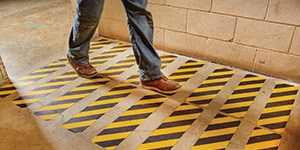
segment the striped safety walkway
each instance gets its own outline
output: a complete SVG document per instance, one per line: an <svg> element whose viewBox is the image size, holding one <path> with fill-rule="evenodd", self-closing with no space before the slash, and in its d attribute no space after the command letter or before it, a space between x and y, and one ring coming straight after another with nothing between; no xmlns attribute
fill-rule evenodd
<svg viewBox="0 0 300 150"><path fill-rule="evenodd" d="M90 79L79 78L68 64L65 56L28 75L0 87L0 99L11 99L11 102L22 109L30 109L34 116L59 128L63 128L77 136L83 136L95 145L95 149L103 148L108 149L179 149L232 149L236 147L243 149L278 149L298 93L298 87L291 83L268 77L208 62L166 52L158 51L162 62L162 71L171 79L177 81L183 86L175 95L165 95L152 91L142 89L139 84L139 75L131 45L124 42L116 41L104 38L99 38L91 43L90 62L98 70L99 74L96 78Z"/></svg>

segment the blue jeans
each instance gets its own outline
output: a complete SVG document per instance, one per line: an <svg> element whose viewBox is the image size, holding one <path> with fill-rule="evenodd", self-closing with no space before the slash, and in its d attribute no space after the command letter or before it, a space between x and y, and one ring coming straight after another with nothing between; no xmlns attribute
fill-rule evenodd
<svg viewBox="0 0 300 150"><path fill-rule="evenodd" d="M147 0L122 0L123 5L125 9L126 13L128 28L132 45L133 50L139 70L141 80L152 80L160 78L163 75L161 71L161 63L160 58L156 51L153 47L153 23L152 16L150 12L146 10ZM68 56L72 58L76 63L81 64L87 64L89 60L88 52L90 47L90 41L95 32L99 22L103 7L104 0L77 0L77 6L74 21L69 40L69 47Z"/></svg>

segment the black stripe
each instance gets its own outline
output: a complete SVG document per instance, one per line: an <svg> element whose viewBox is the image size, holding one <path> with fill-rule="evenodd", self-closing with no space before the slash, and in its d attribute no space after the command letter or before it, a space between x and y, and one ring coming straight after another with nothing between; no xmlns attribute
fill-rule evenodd
<svg viewBox="0 0 300 150"><path fill-rule="evenodd" d="M202 145L214 143L225 141L228 141L232 138L233 134L226 134L228 135L223 135L211 137L203 138L198 139L198 140L195 145L195 146L200 145Z"/></svg>
<svg viewBox="0 0 300 150"><path fill-rule="evenodd" d="M120 144L124 139L118 139L116 140L110 140L102 142L96 142L95 144L99 145L100 146L105 147L116 146Z"/></svg>
<svg viewBox="0 0 300 150"><path fill-rule="evenodd" d="M57 101L53 101L48 105L46 106L54 105L67 104L71 103L75 103L81 100L80 98L76 98L76 99L65 100Z"/></svg>
<svg viewBox="0 0 300 150"><path fill-rule="evenodd" d="M83 127L71 128L67 130L73 131L71 132L76 133L82 132L90 126L85 126Z"/></svg>
<svg viewBox="0 0 300 150"><path fill-rule="evenodd" d="M249 109L250 106L244 106L242 107L234 108L224 109L220 110L223 112L228 113L230 114L230 113L245 112Z"/></svg>
<svg viewBox="0 0 300 150"><path fill-rule="evenodd" d="M280 111L273 112L267 113L265 113L260 116L260 119L272 118L282 116L289 116L289 115L291 111L292 110L284 110Z"/></svg>
<svg viewBox="0 0 300 150"><path fill-rule="evenodd" d="M225 68L220 68L222 69L217 69L212 73L223 72L227 72L232 71L232 70Z"/></svg>
<svg viewBox="0 0 300 150"><path fill-rule="evenodd" d="M293 85L283 84L277 84L275 87L275 89L282 88L293 87Z"/></svg>
<svg viewBox="0 0 300 150"><path fill-rule="evenodd" d="M163 103L161 102L155 102L157 103L144 104L136 105L132 106L129 110L136 110L140 109L153 108L158 107Z"/></svg>
<svg viewBox="0 0 300 150"><path fill-rule="evenodd" d="M275 130L273 129L276 129L285 128L287 123L288 122L281 122L277 123L273 123L265 125L262 125L262 126L267 128Z"/></svg>
<svg viewBox="0 0 300 150"><path fill-rule="evenodd" d="M148 117L151 113L143 113L145 114L140 114L125 116L121 116L114 121L115 122L119 122L131 120L143 119Z"/></svg>
<svg viewBox="0 0 300 150"><path fill-rule="evenodd" d="M171 114L170 116L178 116L191 114L195 114L199 113L199 114L204 111L203 110L202 108L192 108L194 109L180 110L176 111Z"/></svg>
<svg viewBox="0 0 300 150"><path fill-rule="evenodd" d="M256 88L252 88L244 89L236 90L232 93L235 94L240 94L244 93L257 92L262 88L258 87Z"/></svg>
<svg viewBox="0 0 300 150"><path fill-rule="evenodd" d="M157 94L153 95L148 95L144 96L141 100L155 99L163 98L164 96Z"/></svg>
<svg viewBox="0 0 300 150"><path fill-rule="evenodd" d="M170 75L171 76L177 76L186 75L190 75L195 73L198 71L186 71L184 72L175 72Z"/></svg>
<svg viewBox="0 0 300 150"><path fill-rule="evenodd" d="M211 91L197 92L192 93L189 97L193 97L200 96L201 97L202 96L216 94L221 90L211 90Z"/></svg>
<svg viewBox="0 0 300 150"><path fill-rule="evenodd" d="M89 111L103 109L107 108L111 108L115 106L115 105L119 103L117 102L112 102L114 103L104 104L99 105L91 106L86 107L83 111Z"/></svg>
<svg viewBox="0 0 300 150"><path fill-rule="evenodd" d="M104 129L99 135L98 133L98 136L103 135L113 134L118 133L127 132L135 130L135 128L139 125L132 125L130 126L125 126L113 128L108 129Z"/></svg>
<svg viewBox="0 0 300 150"><path fill-rule="evenodd" d="M291 100L287 100L276 102L271 102L266 105L266 108L274 107L286 105L292 105L293 104L295 100L293 99Z"/></svg>
<svg viewBox="0 0 300 150"><path fill-rule="evenodd" d="M294 91L289 91L276 93L272 93L271 98L284 96L293 95L297 94L298 90L292 90Z"/></svg>
<svg viewBox="0 0 300 150"><path fill-rule="evenodd" d="M225 78L229 78L233 76L233 74L226 74L224 75L220 75L210 76L205 80L211 80Z"/></svg>
<svg viewBox="0 0 300 150"><path fill-rule="evenodd" d="M265 81L265 79L258 79L260 80L248 81L244 81L240 82L239 86L240 85L244 85L257 84L264 83Z"/></svg>
<svg viewBox="0 0 300 150"><path fill-rule="evenodd" d="M130 85L126 85L124 86L119 86L115 87L110 91L118 91L122 90L135 89L136 87Z"/></svg>
<svg viewBox="0 0 300 150"><path fill-rule="evenodd" d="M192 103L199 105L208 104L213 100L211 99L207 99L203 100L193 101Z"/></svg>
<svg viewBox="0 0 300 150"><path fill-rule="evenodd" d="M281 139L281 135L274 133L270 133L272 134L267 134L258 136L250 137L250 138L247 143L247 144L251 144L256 143L267 141L278 139Z"/></svg>
<svg viewBox="0 0 300 150"><path fill-rule="evenodd" d="M164 123L160 125L158 129L170 128L180 126L190 125L196 120L194 119L188 119L190 120L177 121Z"/></svg>
<svg viewBox="0 0 300 150"><path fill-rule="evenodd" d="M51 110L38 111L34 113L37 117L38 116L48 115L61 113L66 110L64 107L63 109L59 109Z"/></svg>
<svg viewBox="0 0 300 150"><path fill-rule="evenodd" d="M184 69L188 69L199 68L199 69L205 65L203 64L195 64L191 65L188 65L179 67L178 70Z"/></svg>
<svg viewBox="0 0 300 150"><path fill-rule="evenodd" d="M216 82L212 83L202 84L197 88L200 88L211 87L224 85L228 82L226 81L222 81L220 82Z"/></svg>
<svg viewBox="0 0 300 150"><path fill-rule="evenodd" d="M238 103L240 102L251 101L255 99L255 96L250 96L248 97L236 98L228 99L225 104Z"/></svg>
<svg viewBox="0 0 300 150"><path fill-rule="evenodd" d="M161 141L173 139L177 139L181 137L184 133L185 132L177 132L179 133L175 133L160 135L147 137L149 138L144 142L145 144L148 143Z"/></svg>
<svg viewBox="0 0 300 150"><path fill-rule="evenodd" d="M84 117L73 118L63 124L68 124L77 122L81 122L91 120L96 120L102 116L104 114L96 114L96 115L82 116Z"/></svg>
<svg viewBox="0 0 300 150"><path fill-rule="evenodd" d="M240 121L233 121L231 122L227 122L223 123L213 124L209 125L205 131L209 131L214 130L222 129L234 127L238 127L240 123Z"/></svg>

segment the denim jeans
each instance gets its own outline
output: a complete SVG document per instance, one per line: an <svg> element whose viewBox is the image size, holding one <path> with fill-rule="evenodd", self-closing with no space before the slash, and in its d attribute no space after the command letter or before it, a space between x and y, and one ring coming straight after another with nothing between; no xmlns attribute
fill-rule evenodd
<svg viewBox="0 0 300 150"><path fill-rule="evenodd" d="M125 9L127 21L128 29L133 50L139 70L141 80L152 80L160 78L162 76L161 67L161 61L159 56L156 51L153 47L153 23L152 16L150 12L146 10L147 0L122 0L122 3ZM95 32L99 22L103 7L104 0L77 0L77 6L72 29L70 34L69 43L69 47L68 56L72 58L76 63L81 64L87 64L89 59L88 52L90 47L90 41Z"/></svg>

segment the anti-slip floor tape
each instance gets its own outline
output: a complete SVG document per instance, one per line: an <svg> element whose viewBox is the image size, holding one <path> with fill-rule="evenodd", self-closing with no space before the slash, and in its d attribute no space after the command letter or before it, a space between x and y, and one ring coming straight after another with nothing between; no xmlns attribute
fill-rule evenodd
<svg viewBox="0 0 300 150"><path fill-rule="evenodd" d="M182 146L181 140L186 141L186 132L190 129L197 130L203 118L202 114L212 113L209 121L205 123L197 136L193 137L194 143L189 143L192 149L225 149L235 140L241 126L245 129L245 118L249 118L254 107L258 105L258 101L264 99L263 106L261 106L261 114L257 113L253 123L244 142L244 149L278 149L282 135L286 126L298 92L298 87L287 83L277 82L266 77L247 72L241 71L219 65L206 65L211 64L177 55L160 52L162 70L167 69L169 79L177 81L187 90L191 83L194 89L189 90L187 95L174 109L174 113L170 112L167 116L158 123L153 132L146 135L140 143L137 149L171 149L178 144ZM0 87L0 98L8 97L20 89L34 84L53 73L65 70L52 78L13 99L11 103L23 108L39 103L38 107L32 107L33 114L46 121L52 120L59 115L64 116L62 124L58 125L74 133L81 134L81 136L88 135L90 140L97 145L109 149L116 148L125 141L121 147L128 144L128 140L139 134L138 132L129 138L141 124L153 119L153 113L162 105L167 106L166 102L179 103L175 96L173 100L171 95L163 95L156 92L144 90L145 94L134 96L139 90L139 73L135 67L135 58L132 52L131 45L112 41L107 38L91 42L90 46L91 64L97 68L102 77L90 79L81 79L73 70L66 67L68 63L65 57L47 65L24 77ZM120 111L106 126L90 129L96 133L90 134L88 132L91 126L101 124L96 122L108 116L104 114L113 114L117 107L128 105L125 110ZM200 71L204 72L204 68L210 68L210 72L201 77L196 84L188 82L189 78L197 79L196 75ZM272 85L268 93L264 93L268 82L272 80ZM104 93L96 94L103 89ZM50 123L61 123L56 120ZM57 97L52 95L58 93ZM108 45L112 46L105 49Z"/></svg>
<svg viewBox="0 0 300 150"><path fill-rule="evenodd" d="M91 140L98 145L106 148L107 149L111 149L115 148L119 144L140 124L168 98L163 96L159 94L152 92L150 92L139 101L135 103L132 107L125 112L111 124L108 126L95 137Z"/></svg>
<svg viewBox="0 0 300 150"><path fill-rule="evenodd" d="M113 107L125 98L136 89L136 87L128 85L129 84L119 84L119 85L115 87L104 95L95 100L94 102L89 105L83 110L77 114L72 118L68 121L63 124L63 127L75 133L79 133L82 132L98 119L107 112Z"/></svg>
<svg viewBox="0 0 300 150"><path fill-rule="evenodd" d="M28 106L33 103L38 101L42 98L57 90L63 86L75 80L78 76L72 68L70 71L58 76L50 81L46 83L45 83L31 91L22 95L21 95L13 101L13 103L23 108ZM117 46L116 46L101 53L91 60L91 62L103 62L107 61L111 59L122 52L127 51L129 47L130 46L121 44ZM65 63L64 66L66 65ZM95 67L97 66L96 64Z"/></svg>

